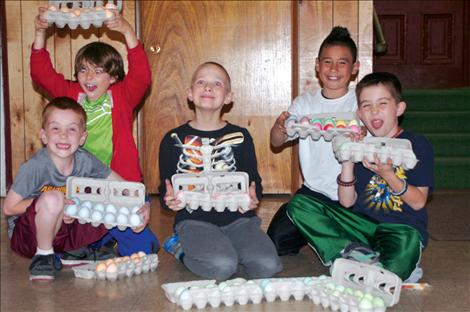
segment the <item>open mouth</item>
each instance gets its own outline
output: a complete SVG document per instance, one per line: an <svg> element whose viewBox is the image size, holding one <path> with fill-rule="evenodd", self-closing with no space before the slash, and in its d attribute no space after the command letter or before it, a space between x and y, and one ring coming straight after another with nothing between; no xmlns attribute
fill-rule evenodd
<svg viewBox="0 0 470 312"><path fill-rule="evenodd" d="M86 84L85 86L88 91L91 92L95 91L97 88L97 86L92 84Z"/></svg>
<svg viewBox="0 0 470 312"><path fill-rule="evenodd" d="M371 121L371 124L374 129L380 129L382 126L384 122L383 120L379 119L375 119Z"/></svg>
<svg viewBox="0 0 470 312"><path fill-rule="evenodd" d="M57 142L56 147L61 150L66 150L70 149L71 145L70 144L62 143L58 143Z"/></svg>

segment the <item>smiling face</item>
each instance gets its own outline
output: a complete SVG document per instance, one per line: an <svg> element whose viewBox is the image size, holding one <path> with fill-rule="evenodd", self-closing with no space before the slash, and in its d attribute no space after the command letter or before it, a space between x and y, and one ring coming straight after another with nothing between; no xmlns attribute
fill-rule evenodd
<svg viewBox="0 0 470 312"><path fill-rule="evenodd" d="M42 142L46 145L50 155L54 162L64 160L72 159L73 155L78 148L84 144L87 135L84 129L84 121L81 115L70 109L64 109L52 108L50 112L48 112L46 120L40 132Z"/></svg>
<svg viewBox="0 0 470 312"><path fill-rule="evenodd" d="M402 115L406 108L406 103L403 101L398 102L396 98L391 93L387 87L382 84L375 85L371 85L363 88L358 96L358 101L359 105L357 113L368 129L374 136L381 137L393 137L397 132L399 128L398 123L398 117Z"/></svg>
<svg viewBox="0 0 470 312"><path fill-rule="evenodd" d="M347 93L350 80L351 80L351 76L357 74L359 67L359 61L353 62L353 57L349 48L342 45L331 45L323 48L323 49L320 55L316 60L315 68L319 79L322 85L322 92L325 97L330 98L339 98Z"/></svg>
<svg viewBox="0 0 470 312"><path fill-rule="evenodd" d="M196 109L210 111L220 111L222 109L223 105L231 103L233 94L230 91L230 82L226 72L217 65L208 63L210 64L205 64L198 68L192 79L192 85L187 91L187 96L190 101L194 103Z"/></svg>
<svg viewBox="0 0 470 312"><path fill-rule="evenodd" d="M86 95L89 100L94 101L100 98L116 80L116 77L113 77L104 71L103 67L98 67L86 61L82 61L82 62L77 73L77 79L82 89Z"/></svg>

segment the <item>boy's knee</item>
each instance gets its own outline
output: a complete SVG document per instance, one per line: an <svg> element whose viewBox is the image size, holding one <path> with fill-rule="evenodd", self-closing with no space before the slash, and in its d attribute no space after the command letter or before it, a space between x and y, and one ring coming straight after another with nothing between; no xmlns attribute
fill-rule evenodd
<svg viewBox="0 0 470 312"><path fill-rule="evenodd" d="M236 273L238 268L238 263L237 259L229 257L223 256L213 256L207 266L210 270L207 275L210 278L214 278L218 280L224 280L229 279L232 275Z"/></svg>
<svg viewBox="0 0 470 312"><path fill-rule="evenodd" d="M267 278L271 277L277 273L281 272L283 268L282 262L278 256L273 254L274 255L264 255L258 256L251 261L245 264L245 270L247 274L248 274L250 278Z"/></svg>
<svg viewBox="0 0 470 312"><path fill-rule="evenodd" d="M63 210L64 206L64 200L65 198L62 192L53 190L55 191L49 191L41 194L41 195L36 203L36 212L40 212L39 211L44 209L48 211L48 213L50 213L56 215L60 214Z"/></svg>

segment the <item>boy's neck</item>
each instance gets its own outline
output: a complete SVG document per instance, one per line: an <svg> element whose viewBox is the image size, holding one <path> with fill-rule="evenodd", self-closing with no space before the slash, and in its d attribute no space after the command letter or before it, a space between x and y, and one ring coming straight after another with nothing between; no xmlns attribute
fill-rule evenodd
<svg viewBox="0 0 470 312"><path fill-rule="evenodd" d="M336 99L342 97L348 93L349 89L347 86L346 88L337 90L325 89L324 87L321 91L322 96L327 99Z"/></svg>
<svg viewBox="0 0 470 312"><path fill-rule="evenodd" d="M227 124L226 121L222 120L220 116L220 112L215 113L213 112L205 112L197 111L194 119L189 122L190 126L195 129L203 131L211 131L218 130L222 128Z"/></svg>
<svg viewBox="0 0 470 312"><path fill-rule="evenodd" d="M74 153L72 156L65 159L52 156L49 152L49 154L51 159L54 165L59 172L61 174L66 177L72 174L74 166Z"/></svg>

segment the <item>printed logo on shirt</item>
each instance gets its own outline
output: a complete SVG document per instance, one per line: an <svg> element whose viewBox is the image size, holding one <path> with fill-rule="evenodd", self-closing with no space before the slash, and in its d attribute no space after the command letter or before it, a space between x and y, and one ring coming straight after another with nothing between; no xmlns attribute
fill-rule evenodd
<svg viewBox="0 0 470 312"><path fill-rule="evenodd" d="M403 202L400 196L393 195L391 189L385 180L381 176L377 175L373 175L371 179L367 185L365 189L364 201L365 207L367 207L375 212L381 212L389 213L390 211L401 212L403 211L402 206L403 206ZM395 170L395 174L401 179L406 179L405 170L401 167L397 167Z"/></svg>
<svg viewBox="0 0 470 312"><path fill-rule="evenodd" d="M54 190L60 191L66 194L66 186L54 186L46 185L41 188L40 191L42 193Z"/></svg>

